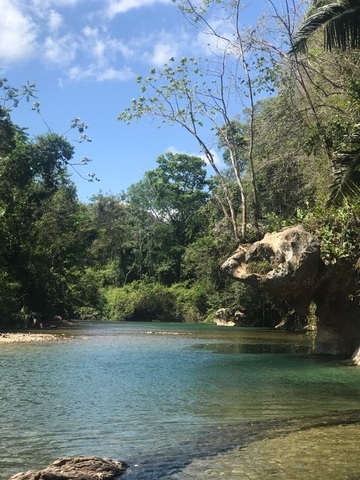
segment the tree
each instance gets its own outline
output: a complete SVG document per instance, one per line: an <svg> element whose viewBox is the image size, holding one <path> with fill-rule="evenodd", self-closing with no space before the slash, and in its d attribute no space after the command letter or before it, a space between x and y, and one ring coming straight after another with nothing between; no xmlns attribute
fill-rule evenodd
<svg viewBox="0 0 360 480"><path fill-rule="evenodd" d="M305 52L307 49L308 40L318 31L324 29L324 44L326 49L331 51L336 48L343 50L352 49L358 49L360 46L360 5L358 0L339 0L336 2L314 0L314 7L310 9L308 16L300 27L295 37L291 47L290 53Z"/></svg>
<svg viewBox="0 0 360 480"><path fill-rule="evenodd" d="M15 146L6 157L2 157L0 163L1 178L0 182L1 206L2 210L1 225L4 236L3 267L10 280L19 285L19 303L26 311L34 312L41 318L48 318L57 314L71 314L71 303L70 298L71 282L69 274L72 268L80 267L85 237L79 234L82 223L80 206L76 196L75 188L68 178L66 164L72 159L73 147L61 136L49 134L38 137L32 142L16 139Z"/></svg>
<svg viewBox="0 0 360 480"><path fill-rule="evenodd" d="M298 209L307 209L309 205L314 203L316 192L322 190L322 183L326 181L324 173L327 169L326 162L306 151L305 139L308 134L306 126L298 111L299 105L294 104L294 108L289 108L288 91L279 91L278 96L258 101L255 117L255 131L258 138L254 155L254 159L257 172L259 194L263 207L263 214L265 219L269 220L275 215L279 217L284 221L288 221L294 217Z"/></svg>
<svg viewBox="0 0 360 480"><path fill-rule="evenodd" d="M200 213L201 208L205 205L208 196L205 163L201 158L182 154L175 154L168 152L157 159L158 167L145 173L144 178L129 188L127 194L127 202L134 216L142 219L141 251L142 249L141 260L142 268L146 267L146 273L165 283L170 283L180 280L182 257L185 247L201 234L203 226L206 222Z"/></svg>
<svg viewBox="0 0 360 480"><path fill-rule="evenodd" d="M324 30L324 46L326 51L331 51L331 57L332 65L340 64L337 75L332 82L333 86L326 90L327 97L334 98L334 94L329 94L335 84L337 90L335 98L343 97L334 104L336 111L332 112L327 111L328 118L336 125L338 136L334 131L330 132L323 131L327 138L326 143L329 148L329 156L332 180L330 187L330 196L329 203L341 203L344 197L353 197L359 195L359 167L358 130L359 114L358 105L359 87L358 83L359 65L357 52L360 46L360 5L358 1L348 0L339 0L338 2L320 1L314 2L314 6L310 10L307 17L296 34L290 53L296 57L297 53L305 53L313 62L314 57L308 50L308 42L312 37L316 38L316 32Z"/></svg>
<svg viewBox="0 0 360 480"><path fill-rule="evenodd" d="M157 158L158 167L156 169L146 172L145 177L149 180L150 190L153 194L152 205L149 206L158 219L165 223L173 223L178 225L184 240L186 236L191 239L191 233L189 228L191 219L205 203L207 196L205 189L207 186L205 163L201 158L184 154L175 154L168 152ZM188 231L185 229L186 224Z"/></svg>
<svg viewBox="0 0 360 480"><path fill-rule="evenodd" d="M127 213L127 207L119 195L105 194L100 193L91 198L91 202L86 207L90 218L95 228L97 233L91 248L90 260L89 264L96 268L104 268L107 262L112 262L118 260L121 256L122 246L126 238L127 231L126 226L129 221Z"/></svg>
<svg viewBox="0 0 360 480"><path fill-rule="evenodd" d="M230 72L226 63L227 55L225 54L218 72L212 71L212 82L209 75L208 82L204 81L204 74L197 61L192 58L182 58L177 65L173 57L159 72L154 67L147 78L137 77L143 95L137 99L133 99L131 106L127 108L120 114L119 119L127 123L148 115L159 118L162 122L171 125L177 124L188 131L197 141L207 160L217 176L223 190L221 201L224 209L229 212L235 238L244 241L246 226L246 200L241 178L236 177L241 191L243 200L242 213L242 231L239 235L237 215L231 200L231 194L225 179L217 165L215 153L208 141L206 130L214 130L226 134L227 130L219 128L230 121L230 85L225 83L225 72ZM224 143L229 143L229 151L232 151L231 144L224 137Z"/></svg>
<svg viewBox="0 0 360 480"><path fill-rule="evenodd" d="M261 216L261 210L258 196L253 156L255 140L254 129L255 99L256 93L254 77L255 53L253 46L253 32L241 26L242 14L244 6L240 0L232 2L221 2L213 1L196 3L191 0L179 0L178 4L186 19L202 33L210 37L210 53L218 57L218 61L220 65L218 79L212 82L218 85L218 92L214 99L216 113L220 107L223 129L217 128L219 135L226 146L240 192L242 200L242 228L240 240L245 241L247 217L247 209L246 198L242 178L237 170L236 153L237 148L232 141L231 135L232 129L232 121L229 114L228 102L230 98L235 102L239 101L246 108L249 126L247 146L248 173L250 181L254 227L259 236L259 227L258 223ZM227 133L231 133L229 139Z"/></svg>
<svg viewBox="0 0 360 480"><path fill-rule="evenodd" d="M346 136L342 145L334 154L334 168L333 181L330 187L330 195L328 205L341 205L345 199L360 199L360 125L355 125L354 131L350 135Z"/></svg>
<svg viewBox="0 0 360 480"><path fill-rule="evenodd" d="M67 132L61 135L49 131L30 140L25 130L12 122L11 111L18 106L23 98L27 101L35 97L35 84L27 84L17 88L10 86L5 78L0 80L0 234L1 239L0 254L0 323L23 324L35 319L42 321L47 320L56 315L71 317L90 302L100 303L97 294L84 292L86 268L86 255L96 233L85 208L78 200L74 184L70 181L69 168L73 168L82 177L76 166L89 163L87 157L78 162L73 160L74 148L67 138L68 132L76 130L80 135L76 142L90 141L86 135L87 125L78 118L73 119ZM39 113L39 102L35 101L32 109ZM95 176L90 174L87 179L93 181Z"/></svg>
<svg viewBox="0 0 360 480"><path fill-rule="evenodd" d="M41 186L38 190L41 200L32 205L31 222L29 230L18 248L24 263L15 270L22 285L22 296L23 304L27 310L34 312L42 319L49 319L56 315L60 315L66 318L73 318L78 306L82 306L86 298L79 298L73 285L78 283L84 268L86 253L94 236L94 231L91 227L81 205L78 201L75 188L72 184L60 186L46 196L46 191L41 192Z"/></svg>
<svg viewBox="0 0 360 480"><path fill-rule="evenodd" d="M209 39L209 58L200 60L184 58L177 62L173 59L159 71L153 68L147 78L138 77L142 95L120 115L119 119L129 122L148 115L159 118L163 122L171 125L178 124L195 137L218 178L222 193L217 196L225 217L230 219L234 236L237 242L245 242L250 210L253 214L251 219L258 234L261 211L254 155L258 138L255 134L256 97L263 92L272 93L279 88L287 70L296 75L296 87L306 99L307 115L320 128L321 124L306 84L306 75L294 61L295 67L288 61L283 69L286 56L282 48L285 41L291 44L294 22L298 11L294 2L285 1L285 14L281 16L274 1L268 0L273 13L266 18L267 30L263 28L263 21L246 29L241 24L245 16L244 3L239 0L232 2L193 2L189 0L179 0L178 5L190 23ZM241 199L240 209L234 205L232 189L216 161L213 148L214 139L226 152ZM247 136L243 151L247 162L246 172L238 170L238 148L232 137L232 121L245 117L247 125ZM207 133L210 129L214 133L213 141L209 142ZM324 145L330 158L329 148L324 140Z"/></svg>
<svg viewBox="0 0 360 480"><path fill-rule="evenodd" d="M124 199L124 195L104 194L100 193L91 198L91 203L86 207L92 223L96 232L96 236L89 250L88 255L87 265L100 274L102 278L102 286L106 287L110 285L117 287L139 278L139 269L141 263L136 254L139 236L147 230L146 219L140 218L133 211L128 202Z"/></svg>
<svg viewBox="0 0 360 480"><path fill-rule="evenodd" d="M51 132L30 140L23 129L14 124L11 119L11 112L24 97L28 100L33 96L33 85L26 85L19 89L10 87L4 78L0 83L2 95L2 105L0 109L0 228L1 241L0 282L0 293L2 300L0 310L0 322L11 322L19 324L31 318L48 319L55 315L72 316L78 300L72 293L74 279L77 272L83 268L83 260L89 239L86 233L85 225L87 221L76 195L75 187L69 179L68 166L73 165L74 148L64 136ZM70 128L82 129L80 120L74 120Z"/></svg>

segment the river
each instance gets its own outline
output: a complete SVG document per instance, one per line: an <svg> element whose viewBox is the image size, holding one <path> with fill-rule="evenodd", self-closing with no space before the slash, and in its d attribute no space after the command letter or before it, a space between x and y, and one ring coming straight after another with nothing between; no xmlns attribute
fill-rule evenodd
<svg viewBox="0 0 360 480"><path fill-rule="evenodd" d="M0 383L1 407L0 430L0 478L4 480L21 471L43 468L60 456L94 455L123 460L130 466L123 480L144 479L152 480L163 479L191 480L202 479L254 479L331 480L360 478L360 457L358 453L360 426L360 368L350 366L344 359L310 356L311 339L304 335L258 329L239 329L206 325L151 323L89 323L67 332L69 338L54 342L0 345Z"/></svg>

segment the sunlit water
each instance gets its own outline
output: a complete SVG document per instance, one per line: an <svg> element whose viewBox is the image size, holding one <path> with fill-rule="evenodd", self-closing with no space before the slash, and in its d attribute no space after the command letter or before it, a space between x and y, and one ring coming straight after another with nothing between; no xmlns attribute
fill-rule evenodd
<svg viewBox="0 0 360 480"><path fill-rule="evenodd" d="M47 343L0 345L0 384L1 406L0 431L0 479L6 479L17 472L44 467L60 456L95 455L124 460L130 466L123 479L227 479L308 479L331 480L360 478L359 432L360 418L360 370L341 359L309 356L310 340L305 336L254 329L239 329L202 325L141 323L89 324L71 332L72 339Z"/></svg>

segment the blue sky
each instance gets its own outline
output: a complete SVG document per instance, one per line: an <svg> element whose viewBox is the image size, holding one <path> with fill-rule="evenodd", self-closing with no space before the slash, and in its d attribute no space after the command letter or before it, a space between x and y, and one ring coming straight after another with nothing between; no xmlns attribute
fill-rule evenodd
<svg viewBox="0 0 360 480"><path fill-rule="evenodd" d="M145 75L153 67L161 67L171 57L206 55L206 39L187 23L175 5L169 0L0 0L0 77L6 77L11 85L17 86L27 81L36 82L41 115L36 114L25 101L12 114L12 119L22 127L28 126L31 136L48 131L45 122L54 132L61 133L66 131L72 119L79 116L89 127L87 134L93 141L76 147L75 160L86 156L92 159L91 165L82 168L82 173L93 172L99 177L100 182L89 183L76 176L72 177L77 186L79 198L84 201L98 192L117 194L142 178L145 171L156 167L156 158L166 151L183 152L193 155L200 154L199 146L185 131L176 127L163 127L158 130L158 121L146 118L129 126L116 120L121 111L130 104L131 99L139 96L139 87L135 81L136 75ZM262 0L256 0L253 8L247 10L250 19L251 13L261 9ZM75 133L68 136L70 140L78 138Z"/></svg>

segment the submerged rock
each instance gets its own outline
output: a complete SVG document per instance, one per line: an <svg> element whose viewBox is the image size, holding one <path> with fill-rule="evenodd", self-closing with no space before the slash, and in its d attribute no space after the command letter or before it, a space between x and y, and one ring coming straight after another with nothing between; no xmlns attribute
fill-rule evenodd
<svg viewBox="0 0 360 480"><path fill-rule="evenodd" d="M30 471L16 474L9 479L12 480L100 480L110 480L115 479L122 475L126 470L127 466L124 462L113 460L107 458L91 457L64 457L60 458L44 469L37 471Z"/></svg>

